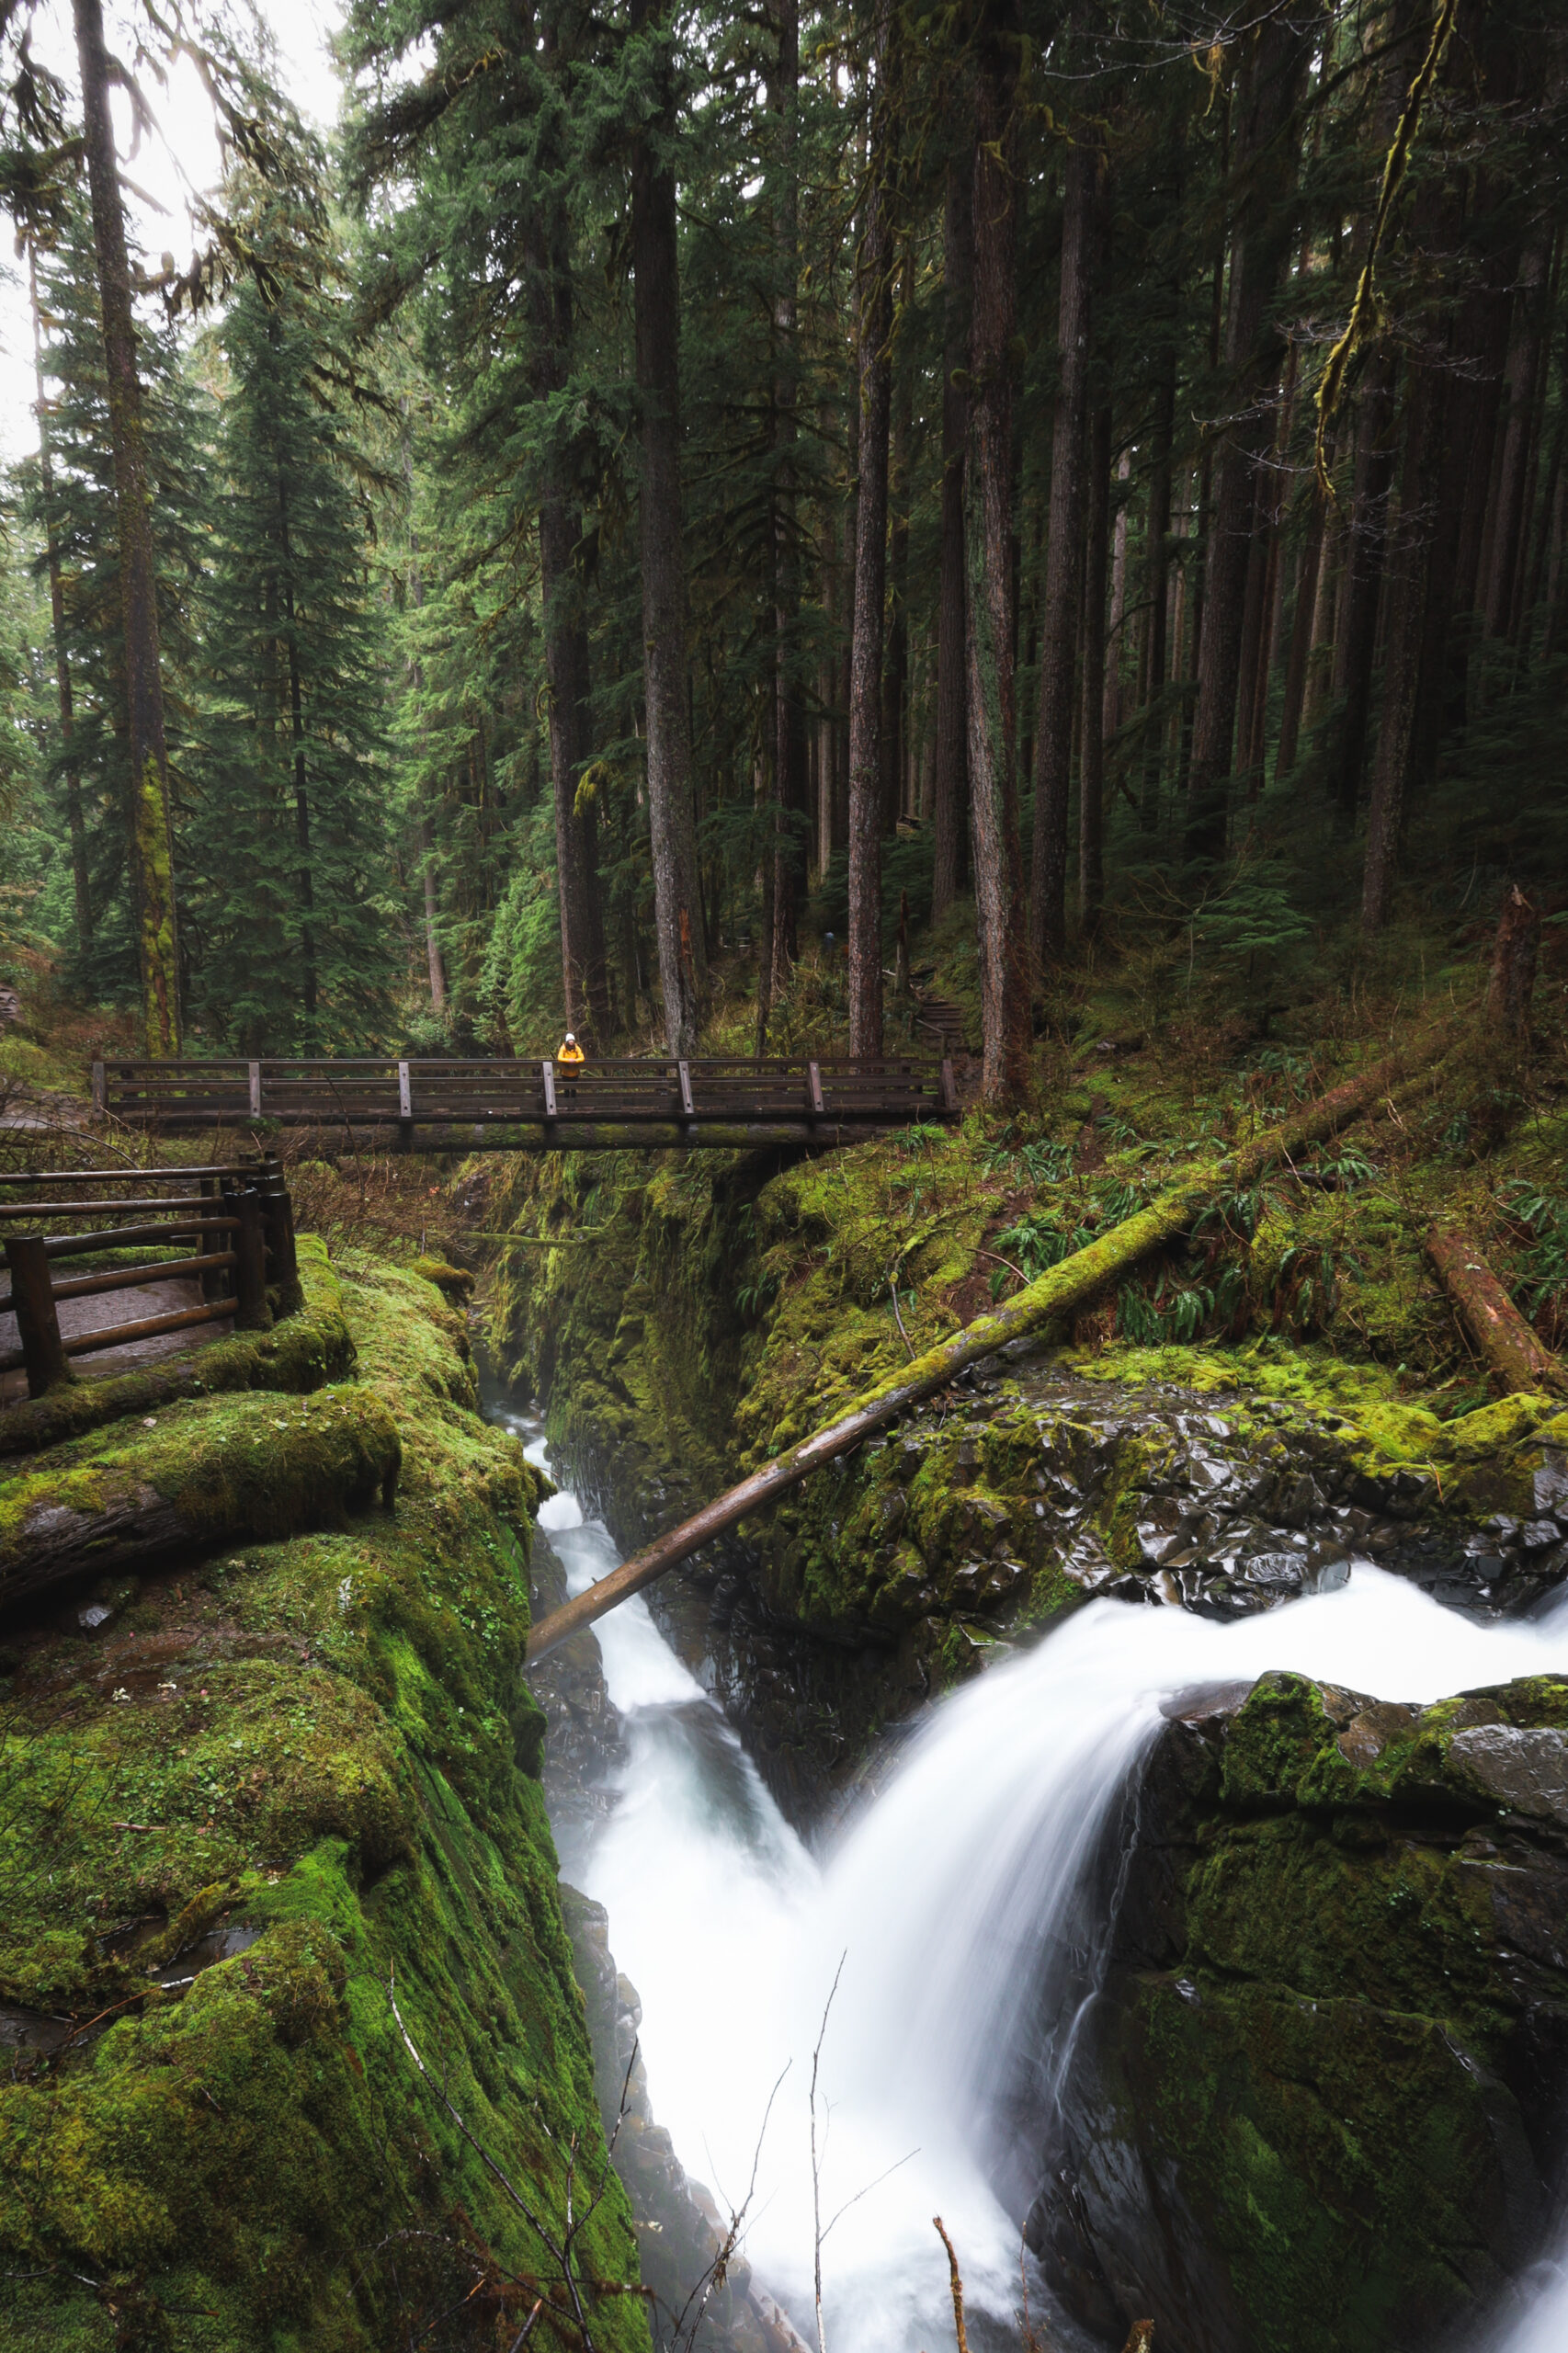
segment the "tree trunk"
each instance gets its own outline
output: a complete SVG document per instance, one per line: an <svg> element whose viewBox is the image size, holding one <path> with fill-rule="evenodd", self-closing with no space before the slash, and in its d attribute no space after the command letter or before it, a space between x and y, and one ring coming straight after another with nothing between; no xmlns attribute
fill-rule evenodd
<svg viewBox="0 0 1568 2353"><path fill-rule="evenodd" d="M1397 870L1422 665L1436 494L1441 470L1443 408L1440 384L1430 366L1415 366L1410 377L1399 517L1386 547L1387 620L1384 647L1381 715L1368 814L1361 922L1363 937L1371 939L1387 921Z"/></svg>
<svg viewBox="0 0 1568 2353"><path fill-rule="evenodd" d="M854 618L850 680L848 961L850 1051L875 1057L882 1051L881 736L891 385L892 267L894 146L892 87L892 0L879 0L870 67L870 131L865 214L857 268L856 301L859 415Z"/></svg>
<svg viewBox="0 0 1568 2353"><path fill-rule="evenodd" d="M1426 1236L1426 1253L1455 1307L1459 1320L1489 1367L1509 1392L1562 1393L1568 1384L1561 1361L1546 1348L1517 1309L1477 1248L1451 1230L1434 1225Z"/></svg>
<svg viewBox="0 0 1568 2353"><path fill-rule="evenodd" d="M1494 513L1490 576L1486 592L1485 626L1489 638L1510 636L1517 620L1527 487L1545 332L1544 301L1555 223L1548 218L1527 241L1520 261L1515 318L1506 367L1507 404Z"/></svg>
<svg viewBox="0 0 1568 2353"><path fill-rule="evenodd" d="M944 330L937 732L934 801L933 920L939 916L958 895L964 881L969 796L966 691L964 509L964 450L967 429L966 378L973 273L972 195L973 151L964 147L947 167L944 217Z"/></svg>
<svg viewBox="0 0 1568 2353"><path fill-rule="evenodd" d="M297 637L291 563L291 540L287 489L279 460L277 474L279 541L287 654L297 852L296 886L301 912L301 982L304 1017L304 1051L314 1051L318 985L314 928L309 792L301 675Z"/></svg>
<svg viewBox="0 0 1568 2353"><path fill-rule="evenodd" d="M126 662L126 688L131 776L128 835L131 893L135 921L145 1047L151 1057L173 1056L180 1052L179 961L174 870L170 779L165 725L154 563L144 458L144 437L122 202L109 107L112 70L105 47L100 0L74 0L74 30L83 88L84 134L97 268L115 487Z"/></svg>
<svg viewBox="0 0 1568 2353"><path fill-rule="evenodd" d="M798 952L798 912L808 864L809 841L806 720L797 667L800 595L800 563L796 518L796 489L799 196L797 145L799 65L799 0L773 0L777 56L771 99L778 142L773 205L776 281L774 292L774 427L776 464L773 501L775 610L775 799L781 820L775 861L775 986L782 988Z"/></svg>
<svg viewBox="0 0 1568 2353"><path fill-rule="evenodd" d="M1314 479L1309 494L1310 506L1289 646L1274 775L1277 784L1290 773L1296 763L1312 641L1323 551L1326 504L1321 485Z"/></svg>
<svg viewBox="0 0 1568 2353"><path fill-rule="evenodd" d="M1100 152L1085 124L1068 151L1062 215L1059 319L1060 382L1054 421L1036 727L1029 929L1030 949L1038 964L1059 961L1064 951L1069 801L1087 466L1085 447L1092 282Z"/></svg>
<svg viewBox="0 0 1568 2353"><path fill-rule="evenodd" d="M968 460L966 466L966 644L969 769L983 1034L983 1092L989 1102L1015 1099L1027 1086L1031 1026L1027 935L1018 818L1011 564L1013 483L1012 390L1009 372L1017 301L1016 103L1020 40L1017 0L990 0L977 44L972 220L974 249Z"/></svg>
<svg viewBox="0 0 1568 2353"><path fill-rule="evenodd" d="M428 820L424 820L420 826L423 875L423 888L427 967L432 1009L437 1017L444 1019L447 1004L446 983L438 938L437 897L432 841Z"/></svg>
<svg viewBox="0 0 1568 2353"><path fill-rule="evenodd" d="M55 654L67 823L71 849L76 946L79 957L92 945L93 923L85 820L82 801L80 767L74 742L74 699L69 657L62 570L56 536L51 454L42 363L41 322L38 298L35 252L29 241L28 255L40 444L40 479L51 597L51 626Z"/></svg>
<svg viewBox="0 0 1568 2353"><path fill-rule="evenodd" d="M1147 517L1145 594L1148 608L1142 667L1145 709L1159 710L1166 681L1169 594L1171 503L1171 456L1176 395L1176 347L1174 335L1168 340L1156 386L1153 454ZM1145 830L1153 833L1158 822L1162 781L1164 722L1145 726L1142 753L1142 821Z"/></svg>
<svg viewBox="0 0 1568 2353"><path fill-rule="evenodd" d="M1370 360L1363 383L1358 420L1353 494L1341 611L1335 637L1335 687L1341 702L1334 756L1335 801L1344 825L1354 820L1366 761L1389 505L1395 460L1394 416L1395 358L1386 347Z"/></svg>
<svg viewBox="0 0 1568 2353"><path fill-rule="evenodd" d="M640 503L647 783L657 950L668 1051L678 1059L693 1054L706 1011L707 973L700 911L690 762L680 462L679 309L675 176L667 155L676 119L663 0L631 0L631 32L652 50L658 110L638 129L631 157L631 220L637 382L642 413L642 478Z"/></svg>
<svg viewBox="0 0 1568 2353"><path fill-rule="evenodd" d="M1106 592L1112 416L1108 403L1101 403L1095 410L1089 427L1089 489L1084 581L1083 674L1079 775L1079 917L1085 938L1093 939L1099 930L1104 892L1103 857L1107 656Z"/></svg>
<svg viewBox="0 0 1568 2353"><path fill-rule="evenodd" d="M581 529L579 511L553 462L547 467L540 497L539 543L565 1022L568 1029L590 1033L597 1021L608 1028L608 1011L602 918L597 868L597 827L591 803L578 811L578 779L588 750L589 648L581 611L578 555ZM558 209L540 209L531 224L528 266L531 390L541 404L559 397L569 378L574 328L574 303L565 220ZM554 44L548 26L543 40L547 55Z"/></svg>
<svg viewBox="0 0 1568 2353"><path fill-rule="evenodd" d="M1276 16L1260 20L1244 70L1231 178L1239 189L1232 248L1225 355L1230 419L1219 433L1214 507L1204 569L1204 601L1188 795L1187 848L1189 856L1217 859L1224 851L1257 465L1269 436L1262 392L1275 378L1278 344L1269 318L1293 235L1287 199L1296 176L1296 142L1289 130L1316 28L1311 21Z"/></svg>
<svg viewBox="0 0 1568 2353"><path fill-rule="evenodd" d="M1124 491L1131 472L1131 453L1124 449L1117 466L1117 480L1124 494L1118 506L1113 532L1110 571L1110 606L1103 663L1104 681L1101 722L1103 736L1108 741L1120 729L1122 706L1121 676L1127 606L1129 510ZM1108 416L1106 424L1108 467L1110 426Z"/></svg>
<svg viewBox="0 0 1568 2353"><path fill-rule="evenodd" d="M1540 927L1540 913L1515 883L1506 893L1493 951L1487 1006L1487 1020L1499 1041L1512 1053L1528 1047Z"/></svg>
<svg viewBox="0 0 1568 2353"><path fill-rule="evenodd" d="M907 700L909 681L908 581L910 468L913 437L914 365L906 336L901 336L892 408L887 645L883 672L883 699L881 744L882 827L884 837L894 835L903 810L907 746ZM906 313L913 300L913 263L907 242L900 277L900 307Z"/></svg>

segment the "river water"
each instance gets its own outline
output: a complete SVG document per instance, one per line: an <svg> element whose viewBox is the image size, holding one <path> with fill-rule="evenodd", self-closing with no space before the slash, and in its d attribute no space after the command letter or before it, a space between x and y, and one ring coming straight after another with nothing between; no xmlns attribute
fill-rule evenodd
<svg viewBox="0 0 1568 2353"><path fill-rule="evenodd" d="M1475 1624L1368 1563L1339 1588L1231 1623L1104 1599L941 1702L909 1745L892 1779L823 1855L812 1854L785 1821L733 1730L634 1597L597 1625L608 1695L623 1720L627 1754L579 1878L608 1911L615 1958L640 1991L650 2097L683 2163L730 2210L756 2182L744 2246L756 2274L814 2343L811 2078L816 2056L817 2203L823 2228L824 2322L828 2353L917 2353L952 2341L946 2258L930 2220L940 2213L960 2251L975 2347L1017 2345L1021 2218L1006 2212L989 2183L994 2117L1037 2020L1083 1976L1085 1878L1109 1812L1161 1726L1161 1701L1191 1686L1290 1668L1389 1699L1423 1701L1534 1672L1568 1673L1568 1609L1538 1623ZM1494 2325L1483 2353L1557 2353L1568 2333L1568 2274L1543 2263L1524 2316ZM606 1529L562 1492L540 1515L576 1594L620 1557ZM537 1421L492 1408L545 1468L550 1459ZM1071 2042L1070 2003L1057 2021L1056 2063Z"/></svg>

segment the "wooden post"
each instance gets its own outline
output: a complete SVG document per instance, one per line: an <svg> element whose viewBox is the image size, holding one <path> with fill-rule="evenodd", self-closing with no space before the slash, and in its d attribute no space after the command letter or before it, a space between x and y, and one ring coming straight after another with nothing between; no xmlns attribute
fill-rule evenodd
<svg viewBox="0 0 1568 2353"><path fill-rule="evenodd" d="M685 1060L677 1062L677 1073L683 1115L689 1120L695 1117L695 1111L689 1065Z"/></svg>
<svg viewBox="0 0 1568 2353"><path fill-rule="evenodd" d="M210 1302L223 1297L224 1269L212 1268L205 1271L200 1278L200 1290L203 1302ZM205 1176L199 1179L199 1191L204 1203L210 1202L215 1211L218 1206L219 1188L217 1177ZM219 1247L221 1237L204 1233L200 1240L199 1248L203 1255Z"/></svg>
<svg viewBox="0 0 1568 2353"><path fill-rule="evenodd" d="M824 1116L824 1108L819 1063L815 1060L808 1063L808 1083L809 1110L813 1117Z"/></svg>
<svg viewBox="0 0 1568 2353"><path fill-rule="evenodd" d="M252 1188L232 1197L240 1225L235 1239L235 1329L269 1330L273 1321L267 1299L266 1238L261 1194Z"/></svg>
<svg viewBox="0 0 1568 2353"><path fill-rule="evenodd" d="M410 1065L406 1060L400 1060L397 1064L399 1090L399 1117L403 1121L411 1121L413 1117L412 1090Z"/></svg>
<svg viewBox="0 0 1568 2353"><path fill-rule="evenodd" d="M547 1059L541 1064L544 1103L544 1116L547 1120L553 1120L557 1115L554 1082L554 1063Z"/></svg>
<svg viewBox="0 0 1568 2353"><path fill-rule="evenodd" d="M944 1110L950 1116L955 1116L959 1109L956 1084L951 1060L944 1057L941 1063L940 1071L941 1098Z"/></svg>
<svg viewBox="0 0 1568 2353"><path fill-rule="evenodd" d="M101 1061L95 1061L92 1065L92 1098L95 1111L100 1114L106 1113L108 1107L106 1064Z"/></svg>
<svg viewBox="0 0 1568 2353"><path fill-rule="evenodd" d="M260 1120L262 1109L261 1062L253 1060L248 1064L249 1092L249 1112L252 1119Z"/></svg>
<svg viewBox="0 0 1568 2353"><path fill-rule="evenodd" d="M6 1238L5 1247L20 1346L23 1352L29 1397L36 1397L73 1379L62 1345L45 1244L40 1236Z"/></svg>
<svg viewBox="0 0 1568 2353"><path fill-rule="evenodd" d="M257 1185L262 1198L271 1280L283 1287L286 1297L296 1284L298 1269L290 1197L280 1160L275 1152L261 1155L258 1165Z"/></svg>

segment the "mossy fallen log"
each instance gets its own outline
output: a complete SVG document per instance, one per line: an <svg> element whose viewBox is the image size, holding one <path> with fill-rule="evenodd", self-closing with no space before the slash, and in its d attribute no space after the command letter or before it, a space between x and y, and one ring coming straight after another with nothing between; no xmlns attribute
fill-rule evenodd
<svg viewBox="0 0 1568 2353"><path fill-rule="evenodd" d="M341 1520L379 1495L391 1505L403 1459L398 1430L386 1406L372 1392L340 1385L306 1397L222 1397L187 1402L161 1422L151 1417L103 1440L83 1439L0 1484L0 1612L82 1575L119 1574L251 1538L274 1540Z"/></svg>
<svg viewBox="0 0 1568 2353"><path fill-rule="evenodd" d="M354 1366L354 1347L345 1318L340 1288L320 1238L301 1235L297 1242L301 1305L266 1332L244 1332L126 1373L77 1382L0 1409L0 1457L40 1451L123 1419L158 1412L183 1399L247 1391L305 1392L347 1375ZM155 1279L156 1267L149 1266L148 1279Z"/></svg>
<svg viewBox="0 0 1568 2353"><path fill-rule="evenodd" d="M535 1626L528 1642L530 1664L830 1461L849 1452L911 1406L938 1392L963 1370L1089 1304L1153 1252L1176 1239L1215 1196L1248 1184L1272 1162L1333 1135L1449 1049L1455 1033L1448 1027L1381 1061L1219 1161L1196 1169L1157 1199L1020 1290L1008 1302L913 1360L902 1372L870 1391L846 1414L785 1450Z"/></svg>
<svg viewBox="0 0 1568 2353"><path fill-rule="evenodd" d="M1460 1322L1484 1360L1510 1392L1568 1393L1568 1378L1559 1358L1545 1347L1476 1247L1452 1230L1435 1225L1426 1236L1426 1254L1454 1306Z"/></svg>

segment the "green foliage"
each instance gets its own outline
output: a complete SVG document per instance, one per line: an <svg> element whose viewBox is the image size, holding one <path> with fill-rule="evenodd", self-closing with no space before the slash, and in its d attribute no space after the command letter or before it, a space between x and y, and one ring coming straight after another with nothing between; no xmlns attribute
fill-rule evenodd
<svg viewBox="0 0 1568 2353"><path fill-rule="evenodd" d="M996 1235L996 1254L1009 1259L1028 1281L1090 1244L1095 1235L1088 1226L1065 1227L1047 1212L1034 1212ZM992 1296L996 1298L1006 1284L1007 1268L998 1268L991 1277Z"/></svg>
<svg viewBox="0 0 1568 2353"><path fill-rule="evenodd" d="M382 676L380 619L369 574L367 521L354 479L363 466L329 386L339 326L329 297L289 289L270 303L249 283L233 295L219 339L228 375L216 452L222 494L215 506L207 599L205 774L186 835L187 923L196 943L195 1013L214 1046L242 1052L351 1051L373 1041L385 1025L390 963L386 933ZM261 242L288 235L287 217L268 220Z"/></svg>

